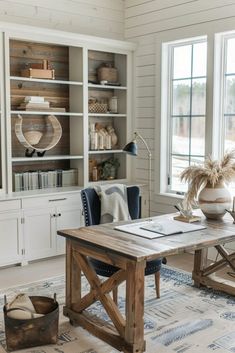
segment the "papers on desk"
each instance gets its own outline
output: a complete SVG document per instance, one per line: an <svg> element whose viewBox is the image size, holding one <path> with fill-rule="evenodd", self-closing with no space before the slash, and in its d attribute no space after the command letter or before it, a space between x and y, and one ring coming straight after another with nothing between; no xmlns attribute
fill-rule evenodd
<svg viewBox="0 0 235 353"><path fill-rule="evenodd" d="M202 225L197 225L189 223L180 223L174 220L167 220L159 221L153 220L145 221L118 226L115 227L115 229L121 231L132 234L149 239L153 239L165 236L173 235L201 230L205 229L206 227Z"/></svg>

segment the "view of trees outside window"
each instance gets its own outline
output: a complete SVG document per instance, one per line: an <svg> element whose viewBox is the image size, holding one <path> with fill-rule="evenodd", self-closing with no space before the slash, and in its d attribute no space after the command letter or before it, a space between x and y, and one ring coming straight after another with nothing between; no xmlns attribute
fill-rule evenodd
<svg viewBox="0 0 235 353"><path fill-rule="evenodd" d="M224 94L224 130L225 134L224 139L224 151L235 147L235 38L229 38L225 43L225 61Z"/></svg>
<svg viewBox="0 0 235 353"><path fill-rule="evenodd" d="M169 121L170 135L169 142L170 146L169 163L169 178L168 182L169 190L175 192L183 192L187 190L187 185L181 183L179 177L180 173L188 166L194 164L202 163L204 159L205 149L205 125L206 103L206 76L207 54L207 44L204 40L203 42L193 42L189 44L173 46L172 51L171 80L170 85L171 103ZM231 103L234 114L231 118L231 122L235 129L235 94ZM232 87L229 92L235 89L235 67L233 68L234 76L229 78L232 80Z"/></svg>

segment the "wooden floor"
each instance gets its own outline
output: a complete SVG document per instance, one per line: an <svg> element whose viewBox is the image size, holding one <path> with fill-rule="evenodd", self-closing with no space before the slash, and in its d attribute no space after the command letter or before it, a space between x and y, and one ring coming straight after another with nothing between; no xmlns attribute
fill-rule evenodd
<svg viewBox="0 0 235 353"><path fill-rule="evenodd" d="M44 260L32 263L26 266L14 266L0 269L0 290L11 287L33 282L44 279L53 277L58 276L65 273L65 260L64 256ZM167 265L187 271L192 273L193 263L193 255L186 253L181 255L171 256L167 258ZM226 269L219 273L222 277L230 279L235 281L235 277L228 276L227 274L230 270Z"/></svg>

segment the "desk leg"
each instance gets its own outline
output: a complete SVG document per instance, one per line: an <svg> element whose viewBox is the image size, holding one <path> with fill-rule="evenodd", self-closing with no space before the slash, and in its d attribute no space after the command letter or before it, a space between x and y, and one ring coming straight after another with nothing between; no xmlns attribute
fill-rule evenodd
<svg viewBox="0 0 235 353"><path fill-rule="evenodd" d="M207 261L208 249L200 249L202 250L197 250L195 251L194 260L194 267L192 277L194 281L194 285L199 288L202 285L199 279L201 276L203 270L206 266L207 265Z"/></svg>
<svg viewBox="0 0 235 353"><path fill-rule="evenodd" d="M144 330L144 273L146 262L144 261L140 263L129 263L127 267L126 292L126 317L125 338L126 342L131 344L132 348L131 350L124 350L124 353L142 353L145 351Z"/></svg>
<svg viewBox="0 0 235 353"><path fill-rule="evenodd" d="M81 270L77 262L75 261L73 251L72 245L72 241L68 239L66 239L66 307L70 309L73 309L73 304L77 303L77 301L81 299Z"/></svg>

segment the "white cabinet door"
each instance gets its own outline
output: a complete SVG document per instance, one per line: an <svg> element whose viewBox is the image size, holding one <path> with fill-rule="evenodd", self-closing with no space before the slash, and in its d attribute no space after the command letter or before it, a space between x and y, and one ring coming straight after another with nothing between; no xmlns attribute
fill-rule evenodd
<svg viewBox="0 0 235 353"><path fill-rule="evenodd" d="M57 223L57 230L67 229L72 228L79 228L81 225L81 209L76 205L72 205L68 206L63 206L57 207L56 217ZM64 254L65 252L65 238L61 236L56 234L56 240L57 254Z"/></svg>
<svg viewBox="0 0 235 353"><path fill-rule="evenodd" d="M8 213L4 213L0 214L0 265L6 265L21 262L23 258L22 230L21 223L21 216L20 212L14 212L12 211Z"/></svg>
<svg viewBox="0 0 235 353"><path fill-rule="evenodd" d="M51 256L55 255L56 251L55 239L56 223L56 218L55 207L43 209L39 209L38 210L36 206L34 210L26 210L24 213L24 226L25 248L25 254L28 261Z"/></svg>

